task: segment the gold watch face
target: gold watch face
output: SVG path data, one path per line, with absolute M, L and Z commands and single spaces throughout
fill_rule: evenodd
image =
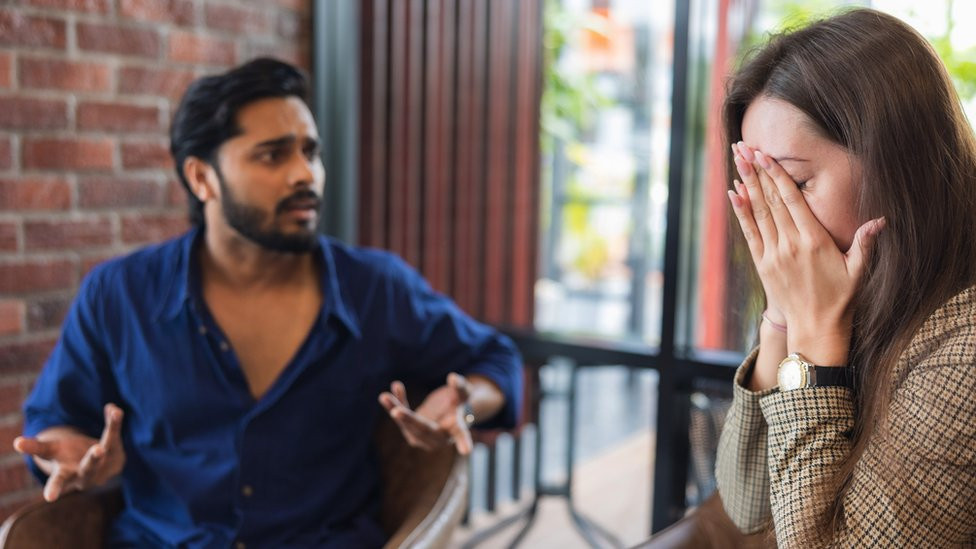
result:
M 780 363 L 777 376 L 777 380 L 781 391 L 787 391 L 801 388 L 807 386 L 807 377 L 808 373 L 806 364 L 797 356 L 790 355 Z

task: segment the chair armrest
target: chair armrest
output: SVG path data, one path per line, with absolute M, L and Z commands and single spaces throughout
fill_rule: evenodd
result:
M 717 490 L 699 506 L 678 521 L 635 548 L 636 549 L 755 549 L 776 547 L 775 539 L 765 533 L 745 535 L 739 530 L 725 512 Z
M 26 505 L 7 518 L 0 529 L 0 549 L 41 549 L 53 547 L 70 547 L 78 549 L 102 549 L 108 527 L 123 507 L 123 495 L 117 483 L 102 488 L 65 494 L 54 502 L 37 502 Z
M 468 459 L 458 455 L 453 446 L 446 446 L 430 452 L 409 446 L 392 420 L 384 415 L 379 422 L 374 436 L 380 468 L 383 497 L 381 509 L 381 525 L 390 537 L 385 548 L 438 548 L 446 545 L 464 513 L 468 486 Z

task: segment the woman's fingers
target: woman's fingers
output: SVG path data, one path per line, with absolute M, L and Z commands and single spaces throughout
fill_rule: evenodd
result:
M 885 228 L 886 220 L 883 216 L 869 221 L 863 224 L 856 232 L 852 244 L 845 257 L 848 267 L 848 271 L 855 279 L 859 279 L 863 273 L 867 259 L 872 251 L 876 237 Z
M 789 196 L 791 201 L 800 200 L 805 207 L 805 202 L 797 189 L 795 183 L 776 162 L 760 151 L 754 151 L 754 156 L 761 169 L 756 171 L 765 201 L 770 211 L 777 229 L 777 234 L 780 241 L 795 235 L 797 229 L 790 210 L 785 202 L 785 197 L 782 193 L 781 185 L 776 179 L 785 180 L 789 182 L 782 185 L 785 189 L 787 184 L 793 187 L 794 195 Z M 770 172 L 775 166 L 777 173 L 776 178 Z
M 802 193 L 797 187 L 796 181 L 784 170 L 780 164 L 765 154 L 757 150 L 755 155 L 758 163 L 771 180 L 772 188 L 776 190 L 780 202 L 790 214 L 790 223 L 799 231 L 815 231 L 822 230 L 822 226 L 813 214 Z
M 778 239 L 776 228 L 770 209 L 766 202 L 758 175 L 752 163 L 755 158 L 749 148 L 741 142 L 734 147 L 734 155 L 733 159 L 741 179 L 748 193 L 751 215 L 758 229 L 759 235 L 762 239 L 764 249 L 775 245 Z
M 733 212 L 737 219 L 753 260 L 757 266 L 764 252 L 763 243 L 751 213 L 744 186 L 737 180 L 732 183 L 737 190 L 741 188 L 741 191 L 737 192 L 729 190 L 728 193 L 733 208 Z

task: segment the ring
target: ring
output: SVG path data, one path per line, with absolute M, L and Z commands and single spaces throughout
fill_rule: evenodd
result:
M 447 441 L 447 445 L 453 445 L 455 442 L 454 438 L 452 437 L 448 437 Z

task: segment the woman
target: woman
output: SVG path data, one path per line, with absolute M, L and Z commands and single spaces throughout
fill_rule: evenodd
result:
M 769 40 L 731 80 L 723 113 L 737 180 L 728 194 L 766 296 L 766 308 L 759 327 L 759 344 L 736 373 L 733 405 L 720 444 L 716 477 L 726 510 L 741 531 L 758 532 L 772 525 L 779 547 L 867 546 L 932 547 L 976 545 L 976 141 L 942 63 L 924 39 L 902 21 L 874 10 L 856 9 Z

